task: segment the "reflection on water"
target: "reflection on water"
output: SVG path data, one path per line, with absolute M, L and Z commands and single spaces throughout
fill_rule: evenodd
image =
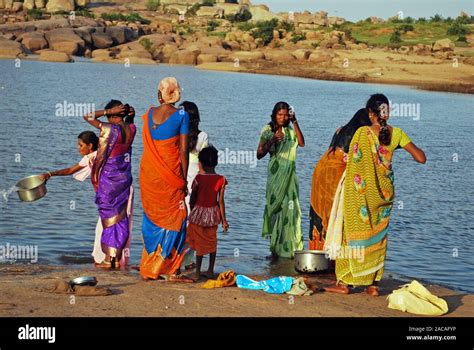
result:
M 416 164 L 405 151 L 397 151 L 394 158 L 396 197 L 390 228 L 386 271 L 426 280 L 473 292 L 473 223 L 474 169 L 472 162 L 474 150 L 465 142 L 471 140 L 473 97 L 469 95 L 428 92 L 395 86 L 315 81 L 296 78 L 202 71 L 190 67 L 150 66 L 122 66 L 81 62 L 65 64 L 24 61 L 20 69 L 15 69 L 10 61 L 0 60 L 1 84 L 4 88 L 0 90 L 2 123 L 0 138 L 0 187 L 4 196 L 13 183 L 26 176 L 71 166 L 81 160 L 76 148 L 76 136 L 82 131 L 92 129 L 78 116 L 56 116 L 56 105 L 67 103 L 89 103 L 101 108 L 112 98 L 134 105 L 137 112 L 137 133 L 132 161 L 136 192 L 131 257 L 131 264 L 139 264 L 142 246 L 140 230 L 143 214 L 140 202 L 138 175 L 140 156 L 144 150 L 141 137 L 142 119 L 138 116 L 145 113 L 151 104 L 156 104 L 156 88 L 161 77 L 176 76 L 183 87 L 183 99 L 196 102 L 200 109 L 202 130 L 206 131 L 217 148 L 228 152 L 236 151 L 255 152 L 260 131 L 269 120 L 273 105 L 282 99 L 292 104 L 306 139 L 306 148 L 298 150 L 296 166 L 300 184 L 300 200 L 303 214 L 302 229 L 306 240 L 312 174 L 316 163 L 327 147 L 335 129 L 346 123 L 372 93 L 383 92 L 395 103 L 416 103 L 420 105 L 420 118 L 392 117 L 391 123 L 402 128 L 428 155 L 427 165 Z M 11 197 L 7 203 L 2 199 L 0 226 L 0 243 L 39 245 L 39 263 L 78 265 L 90 263 L 97 215 L 92 187 L 89 181 L 82 183 L 66 177 L 54 177 L 47 182 L 48 196 L 34 203 L 24 203 Z M 286 259 L 274 264 L 267 259 L 269 242 L 261 238 L 261 230 L 268 158 L 256 163 L 228 162 L 218 166 L 217 171 L 227 177 L 229 185 L 225 193 L 230 233 L 219 232 L 217 270 L 232 268 L 239 273 L 273 275 L 294 274 L 293 261 Z

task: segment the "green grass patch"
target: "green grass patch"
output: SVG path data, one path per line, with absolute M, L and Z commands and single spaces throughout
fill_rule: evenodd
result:
M 141 24 L 150 24 L 149 20 L 142 17 L 137 13 L 124 14 L 120 13 L 103 13 L 101 16 L 102 19 L 110 21 L 121 21 L 134 22 L 138 22 Z

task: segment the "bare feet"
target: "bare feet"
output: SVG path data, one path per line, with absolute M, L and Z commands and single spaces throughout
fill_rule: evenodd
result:
M 100 263 L 95 263 L 95 267 L 105 269 L 111 269 L 112 267 L 112 263 L 109 261 L 104 261 Z
M 177 275 L 170 275 L 168 278 L 168 282 L 172 282 L 187 283 L 194 283 L 195 281 L 191 278 L 181 274 Z
M 345 285 L 337 284 L 335 284 L 324 288 L 325 291 L 327 292 L 331 292 L 341 294 L 349 294 L 349 288 Z
M 366 290 L 366 293 L 372 296 L 375 296 L 373 297 L 379 296 L 378 287 L 373 285 L 369 286 Z

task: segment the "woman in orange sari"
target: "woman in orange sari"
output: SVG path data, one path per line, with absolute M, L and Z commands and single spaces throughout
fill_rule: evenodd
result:
M 333 137 L 329 148 L 320 159 L 315 168 L 312 179 L 312 190 L 311 195 L 310 218 L 309 245 L 309 250 L 324 250 L 325 238 L 334 198 L 338 184 L 346 168 L 346 163 L 347 155 L 352 138 L 359 127 L 371 125 L 367 110 L 363 108 L 356 113 L 349 123 L 337 130 Z
M 189 116 L 184 110 L 175 108 L 174 104 L 180 100 L 181 93 L 179 85 L 175 78 L 165 78 L 160 82 L 158 94 L 160 106 L 156 108 L 151 107 L 147 113 L 142 117 L 144 122 L 143 133 L 144 151 L 140 166 L 140 183 L 142 204 L 144 211 L 144 216 L 142 228 L 144 247 L 140 267 L 140 273 L 143 279 L 157 279 L 161 277 L 169 281 L 182 282 L 192 282 L 192 280 L 180 274 L 180 266 L 186 252 L 184 246 L 186 238 L 187 212 L 185 201 L 187 185 L 186 181 L 189 161 L 188 142 Z

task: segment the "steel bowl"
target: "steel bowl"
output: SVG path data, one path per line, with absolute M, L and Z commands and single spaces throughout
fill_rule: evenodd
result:
M 77 285 L 84 286 L 93 286 L 97 285 L 98 281 L 97 281 L 96 277 L 88 276 L 81 276 L 83 277 L 78 277 L 73 279 L 69 282 L 71 286 Z
M 20 200 L 27 202 L 32 202 L 41 198 L 45 196 L 47 192 L 46 183 L 41 176 L 37 175 L 31 175 L 33 176 L 26 177 L 17 182 L 16 186 L 18 195 Z
M 327 271 L 329 268 L 329 260 L 326 256 L 325 252 L 321 250 L 302 250 L 298 251 L 295 251 L 295 270 L 299 272 L 306 273 L 310 273 Z

